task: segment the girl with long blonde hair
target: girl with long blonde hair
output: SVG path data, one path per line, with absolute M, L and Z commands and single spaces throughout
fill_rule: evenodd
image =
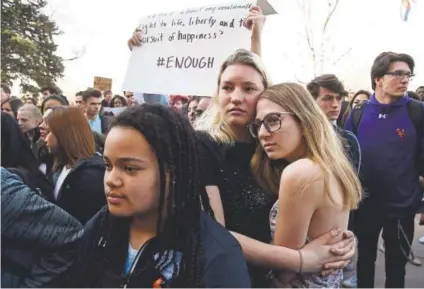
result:
M 258 138 L 260 143 L 252 160 L 252 170 L 260 185 L 271 193 L 278 195 L 278 200 L 274 205 L 270 214 L 270 225 L 274 244 L 294 249 L 300 249 L 309 241 L 334 228 L 347 229 L 350 209 L 355 209 L 361 197 L 361 186 L 358 178 L 343 150 L 343 146 L 327 118 L 308 92 L 301 85 L 293 83 L 283 83 L 266 89 L 258 98 L 256 119 L 250 124 L 250 131 L 253 137 Z M 342 270 L 338 270 L 333 274 L 323 277 L 317 274 L 296 274 L 284 272 L 275 272 L 275 284 L 279 286 L 339 288 L 342 280 Z

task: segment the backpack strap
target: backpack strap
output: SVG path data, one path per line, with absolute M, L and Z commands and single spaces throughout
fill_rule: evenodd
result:
M 420 159 L 421 153 L 421 142 L 424 136 L 424 103 L 418 101 L 413 99 L 411 99 L 407 106 L 409 116 L 415 128 L 417 137 L 417 148 L 416 153 L 417 167 L 419 172 L 424 172 L 424 161 Z
M 415 128 L 417 133 L 418 143 L 419 145 L 423 136 L 424 130 L 424 103 L 418 101 L 413 99 L 411 99 L 407 106 L 408 112 L 412 122 L 413 122 Z
M 365 108 L 368 103 L 369 102 L 364 102 L 364 103 L 357 105 L 352 111 L 352 125 L 353 123 L 352 132 L 356 135 L 357 135 L 359 126 L 364 112 Z

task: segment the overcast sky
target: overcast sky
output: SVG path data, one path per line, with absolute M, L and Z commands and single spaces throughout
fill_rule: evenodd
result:
M 80 59 L 65 63 L 65 77 L 58 83 L 69 97 L 76 92 L 92 85 L 94 75 L 113 78 L 113 93 L 121 93 L 122 85 L 130 53 L 126 45 L 127 40 L 142 17 L 155 12 L 178 10 L 185 8 L 230 1 L 226 0 L 93 0 L 48 0 L 47 11 L 53 18 L 64 33 L 56 39 L 60 56 L 71 57 L 76 52 L 85 49 L 85 53 Z M 416 76 L 410 88 L 424 85 L 424 53 L 422 31 L 424 24 L 424 0 L 416 0 L 407 23 L 400 19 L 401 0 L 340 0 L 340 5 L 331 24 L 327 43 L 328 49 L 334 48 L 334 58 L 351 47 L 351 53 L 335 66 L 329 65 L 324 72 L 337 74 L 345 83 L 347 87 L 353 90 L 365 88 L 370 88 L 369 70 L 373 60 L 380 52 L 389 50 L 411 54 L 417 63 Z M 301 35 L 303 19 L 295 0 L 268 0 L 280 13 L 267 18 L 263 38 L 263 59 L 274 83 L 299 79 L 307 80 L 310 74 L 310 55 L 301 52 L 306 40 Z M 317 16 L 322 15 L 327 0 L 314 0 L 314 20 L 319 28 L 319 20 Z

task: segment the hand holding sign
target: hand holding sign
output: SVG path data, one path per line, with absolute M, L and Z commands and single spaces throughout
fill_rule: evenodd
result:
M 133 34 L 132 36 L 128 41 L 128 45 L 131 51 L 134 46 L 141 46 L 142 42 L 141 43 L 143 35 L 141 30 L 140 29 L 136 29 Z
M 244 22 L 244 25 L 247 29 L 252 30 L 252 35 L 258 35 L 262 32 L 263 28 L 266 18 L 261 9 L 259 6 L 253 6 L 250 10 L 248 15 Z

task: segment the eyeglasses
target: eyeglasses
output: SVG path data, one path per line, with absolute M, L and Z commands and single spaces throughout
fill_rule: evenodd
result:
M 387 72 L 386 75 L 390 75 L 395 77 L 396 79 L 400 80 L 404 78 L 405 77 L 409 80 L 410 80 L 415 76 L 414 74 L 410 72 L 400 71 L 395 71 L 393 72 Z
M 293 115 L 293 113 L 289 112 L 277 112 L 273 113 L 270 113 L 265 116 L 263 120 L 256 120 L 249 124 L 249 130 L 251 134 L 254 138 L 258 138 L 258 134 L 261 127 L 262 127 L 263 124 L 265 128 L 270 133 L 278 131 L 281 127 L 282 121 L 284 115 Z

